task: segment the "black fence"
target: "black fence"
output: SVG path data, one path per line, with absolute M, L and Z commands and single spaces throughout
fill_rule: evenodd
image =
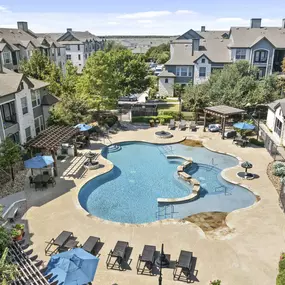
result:
M 281 186 L 279 197 L 280 205 L 283 211 L 285 211 L 285 185 L 282 181 Z
M 132 113 L 132 117 L 139 116 L 157 116 L 158 112 L 157 111 L 157 107 L 155 106 L 133 106 L 131 110 Z

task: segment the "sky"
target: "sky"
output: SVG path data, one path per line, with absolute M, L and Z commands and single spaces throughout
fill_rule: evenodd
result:
M 282 20 L 285 16 L 285 0 L 240 0 L 236 1 L 206 0 L 131 0 L 86 0 L 82 1 L 66 0 L 50 0 L 46 1 L 32 0 L 0 0 L 0 27 L 16 28 L 18 21 L 27 21 L 30 29 L 35 32 L 65 32 L 67 27 L 77 31 L 84 31 L 88 30 L 96 35 L 178 35 L 183 33 L 190 29 L 200 30 L 201 26 L 205 26 L 209 30 L 227 30 L 232 26 L 249 26 L 250 18 L 262 18 L 262 24 L 265 26 L 281 26 Z

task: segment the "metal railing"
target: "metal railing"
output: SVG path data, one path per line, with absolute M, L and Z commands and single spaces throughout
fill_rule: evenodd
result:
M 169 218 L 173 218 L 173 214 L 175 213 L 174 209 L 174 205 L 169 205 L 165 206 L 161 209 L 156 212 L 156 217 L 158 221 L 161 218 L 165 218 L 163 219 Z M 169 214 L 167 211 L 170 207 L 170 210 L 171 209 Z M 171 217 L 168 217 L 169 216 Z

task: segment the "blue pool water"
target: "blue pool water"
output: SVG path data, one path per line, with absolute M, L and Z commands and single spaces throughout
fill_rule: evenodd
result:
M 91 180 L 82 187 L 79 193 L 79 201 L 82 207 L 91 214 L 107 220 L 126 223 L 145 223 L 167 218 L 182 218 L 199 212 L 220 211 L 229 212 L 239 208 L 247 207 L 255 202 L 255 196 L 246 189 L 227 182 L 220 175 L 222 169 L 237 165 L 238 161 L 233 157 L 212 152 L 204 148 L 191 147 L 178 144 L 163 146 L 136 142 L 120 143 L 121 149 L 115 152 L 108 152 L 107 147 L 101 154 L 114 163 L 114 168 L 109 172 Z M 190 186 L 177 177 L 176 168 L 183 163 L 183 159 L 166 159 L 167 154 L 175 154 L 193 158 L 194 165 L 186 171 L 201 182 L 201 193 L 198 200 L 190 202 L 168 205 L 157 203 L 157 198 L 173 198 L 186 196 L 193 191 Z

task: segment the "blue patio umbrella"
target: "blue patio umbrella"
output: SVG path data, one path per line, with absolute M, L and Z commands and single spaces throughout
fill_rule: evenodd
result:
M 75 128 L 79 128 L 79 130 L 83 132 L 83 131 L 87 131 L 91 129 L 92 127 L 92 126 L 85 124 L 79 124 L 75 126 Z
M 99 260 L 98 258 L 92 255 L 81 248 L 76 248 L 69 251 L 63 252 L 52 256 L 47 266 L 46 275 L 51 273 L 53 274 L 52 281 L 58 280 L 58 285 L 81 285 L 86 284 L 93 281 L 95 275 Z
M 40 169 L 45 167 L 53 163 L 54 163 L 54 158 L 53 160 L 52 156 L 36 156 L 32 158 L 28 160 L 27 160 L 24 162 L 25 168 L 34 169 Z
M 244 122 L 239 122 L 235 124 L 234 123 L 233 127 L 241 130 L 254 130 L 255 128 L 255 126 L 251 124 Z

